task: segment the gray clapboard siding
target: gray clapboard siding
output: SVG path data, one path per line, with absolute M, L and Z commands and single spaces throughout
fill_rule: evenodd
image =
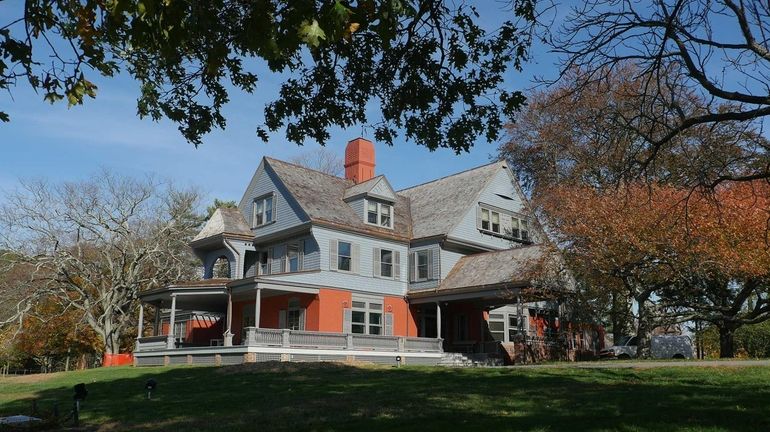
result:
M 363 196 L 361 197 L 349 202 L 349 204 L 353 209 L 361 220 L 365 220 L 365 200 Z
M 406 278 L 407 272 L 402 269 L 407 268 L 407 244 L 357 235 L 334 230 L 323 227 L 313 226 L 312 234 L 318 246 L 320 263 L 319 267 L 321 271 L 316 273 L 275 275 L 269 277 L 276 277 L 282 280 L 303 283 L 308 283 L 335 288 L 339 288 L 375 294 L 400 296 L 406 294 L 407 282 Z M 330 243 L 334 240 L 348 241 L 357 246 L 358 259 L 354 266 L 359 268 L 357 272 L 342 272 L 330 270 Z M 375 248 L 389 249 L 398 252 L 401 271 L 398 279 L 392 278 L 380 278 L 374 277 L 374 261 L 373 252 Z
M 515 180 L 507 169 L 501 168 L 493 177 L 489 184 L 482 191 L 478 200 L 473 202 L 472 206 L 467 211 L 458 225 L 453 228 L 449 235 L 450 237 L 478 244 L 497 249 L 510 249 L 514 244 L 511 240 L 484 233 L 479 230 L 477 224 L 477 210 L 479 202 L 499 208 L 509 212 L 524 214 L 525 210 L 520 196 L 514 185 Z M 510 230 L 510 219 L 506 217 L 501 217 L 502 231 Z M 506 200 L 503 196 L 511 198 Z
M 461 253 L 454 251 L 441 248 L 440 253 L 441 267 L 441 271 L 440 278 L 442 279 L 446 278 L 446 277 L 458 261 L 465 255 Z
M 307 217 L 285 187 L 281 183 L 277 176 L 270 167 L 263 159 L 251 180 L 239 204 L 239 208 L 248 224 L 252 227 L 252 206 L 255 198 L 274 193 L 275 221 L 269 224 L 252 229 L 258 242 L 259 237 L 285 230 L 296 226 L 307 221 Z
M 414 282 L 410 282 L 409 287 L 410 290 L 419 290 L 433 288 L 437 287 L 440 282 L 442 264 L 441 259 L 441 249 L 439 243 L 437 242 L 422 242 L 411 245 L 409 251 L 410 256 L 415 252 L 423 250 L 430 250 L 432 253 L 432 266 L 431 270 L 432 279 L 426 281 Z M 405 272 L 408 276 L 412 270 L 412 265 L 410 262 L 408 269 L 409 270 Z
M 302 236 L 295 237 L 285 240 L 259 245 L 260 249 L 272 251 L 272 255 L 270 255 L 270 265 L 271 273 L 281 273 L 287 271 L 284 264 L 284 257 L 286 250 L 286 246 L 290 243 L 299 242 L 302 253 L 300 257 L 301 267 L 302 270 L 316 270 L 320 268 L 320 255 L 319 246 L 311 234 Z

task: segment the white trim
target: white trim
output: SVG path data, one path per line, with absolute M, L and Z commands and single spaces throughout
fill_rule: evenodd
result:
M 375 200 L 370 201 L 376 204 L 377 223 L 371 223 L 368 221 L 369 205 L 370 199 L 364 199 L 364 216 L 363 220 L 366 225 L 374 226 L 382 228 L 393 229 L 394 227 L 394 204 L 385 204 Z M 389 207 L 389 213 L 390 221 L 389 225 L 381 225 L 382 207 L 384 205 Z
M 296 348 L 245 346 L 234 346 L 232 347 L 218 347 L 182 348 L 171 350 L 164 350 L 140 352 L 134 353 L 134 357 L 142 358 L 147 357 L 178 356 L 182 355 L 233 354 L 258 353 L 295 354 L 332 355 L 351 356 L 374 357 L 392 357 L 399 356 L 403 357 L 441 358 L 444 353 L 438 352 L 406 351 L 386 351 L 362 350 Z

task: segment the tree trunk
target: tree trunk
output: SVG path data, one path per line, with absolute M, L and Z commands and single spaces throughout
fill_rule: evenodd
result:
M 628 297 L 620 293 L 612 292 L 611 309 L 610 313 L 611 317 L 613 336 L 613 341 L 618 341 L 622 337 L 628 335 L 629 321 L 629 310 Z
M 720 342 L 720 358 L 734 358 L 734 336 L 735 330 L 734 326 L 726 324 L 722 324 L 719 328 Z
M 638 300 L 638 319 L 637 336 L 638 340 L 637 351 L 637 358 L 641 358 L 645 359 L 651 357 L 650 335 L 652 328 L 650 309 L 647 299 Z

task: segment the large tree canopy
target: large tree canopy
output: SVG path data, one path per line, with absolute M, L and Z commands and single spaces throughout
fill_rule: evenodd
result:
M 517 21 L 527 24 L 534 20 L 534 0 L 513 0 L 503 6 L 510 17 L 489 30 L 480 24 L 484 20 L 472 6 L 437 0 L 309 0 L 277 1 L 117 0 L 72 2 L 68 1 L 26 0 L 16 16 L 0 26 L 0 90 L 9 90 L 25 82 L 51 102 L 65 99 L 71 106 L 97 94 L 92 75 L 112 76 L 124 70 L 142 85 L 138 101 L 138 115 L 158 119 L 165 117 L 177 123 L 185 138 L 196 145 L 211 128 L 226 126 L 222 110 L 232 91 L 254 92 L 259 87 L 257 66 L 284 79 L 276 100 L 264 107 L 265 123 L 256 126 L 258 135 L 266 141 L 268 132 L 286 128 L 287 139 L 300 144 L 307 138 L 325 143 L 329 126 L 371 125 L 377 140 L 392 144 L 401 129 L 407 138 L 432 149 L 442 147 L 466 151 L 478 136 L 496 140 L 505 116 L 510 116 L 524 102 L 521 93 L 503 89 L 503 77 L 511 67 L 519 68 L 529 46 L 529 34 L 516 26 Z M 365 107 L 371 102 L 382 108 L 380 118 L 370 119 Z M 8 120 L 8 114 L 0 112 L 0 120 Z
M 655 0 L 651 1 L 617 0 L 588 0 L 577 5 L 550 40 L 553 50 L 561 56 L 562 77 L 574 69 L 582 70 L 580 84 L 589 86 L 598 83 L 632 63 L 638 67 L 633 79 L 640 84 L 635 95 L 637 109 L 635 113 L 626 113 L 626 125 L 644 141 L 640 152 L 627 155 L 626 163 L 643 172 L 678 138 L 694 128 L 711 127 L 730 121 L 748 122 L 770 116 L 770 40 L 767 36 L 770 29 L 770 3 L 759 1 L 729 0 Z M 765 163 L 755 165 L 745 172 L 725 176 L 725 180 L 752 180 L 770 177 L 770 157 L 764 149 Z M 692 105 L 692 98 L 697 98 L 699 103 Z

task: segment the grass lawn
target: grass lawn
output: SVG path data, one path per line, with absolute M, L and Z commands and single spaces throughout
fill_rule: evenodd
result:
M 386 368 L 323 364 L 270 363 L 235 367 L 115 368 L 0 379 L 0 415 L 29 414 L 32 398 L 37 398 L 41 411 L 49 411 L 56 400 L 63 410 L 71 405 L 74 383 L 86 382 L 89 392 L 81 417 L 90 430 L 194 431 L 235 430 L 402 431 L 459 430 L 498 431 L 770 431 L 770 367 L 721 368 L 599 369 L 592 370 L 563 368 L 521 369 L 498 368 L 455 369 L 422 367 Z M 143 389 L 145 381 L 152 376 L 159 384 L 153 399 L 148 401 Z

